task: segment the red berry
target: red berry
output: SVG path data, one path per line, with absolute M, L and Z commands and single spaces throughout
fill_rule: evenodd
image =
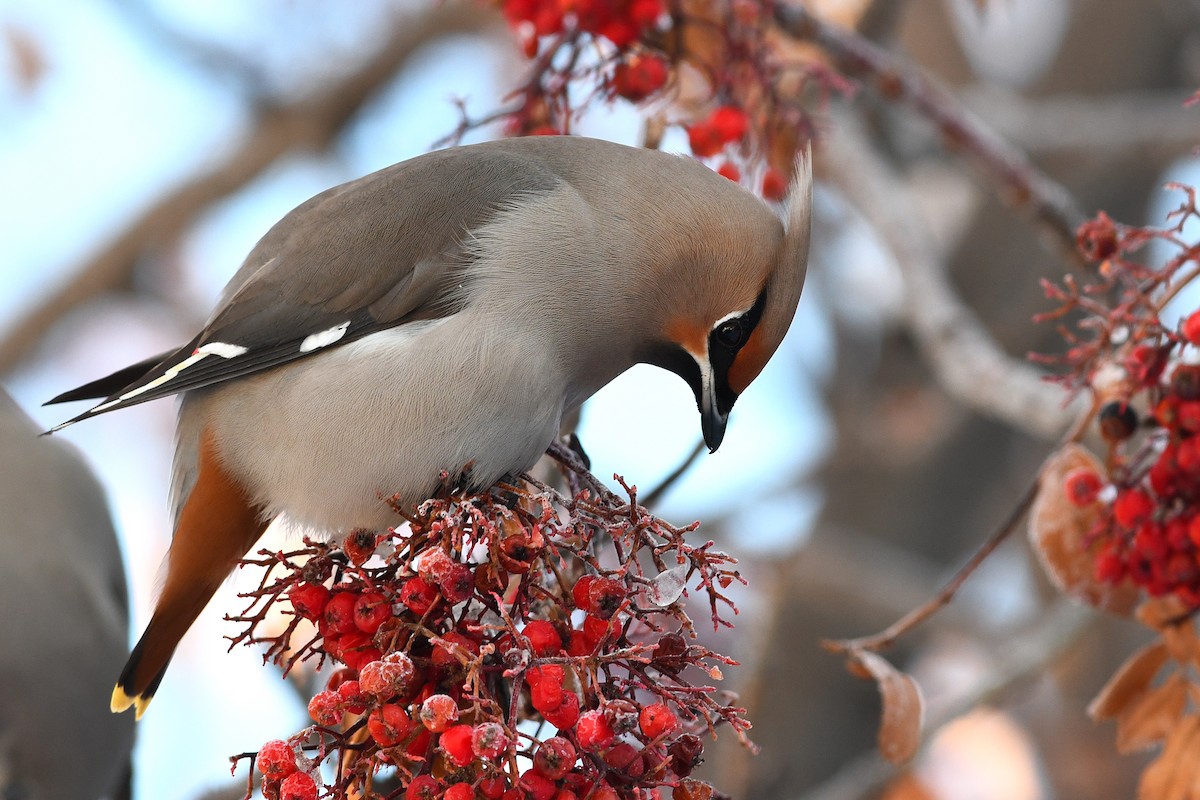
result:
M 1127 529 L 1132 530 L 1137 528 L 1150 517 L 1154 509 L 1154 502 L 1147 493 L 1141 489 L 1131 488 L 1120 491 L 1113 505 L 1113 514 L 1118 524 Z
M 426 699 L 421 706 L 419 714 L 421 723 L 431 732 L 438 733 L 445 731 L 458 720 L 459 712 L 456 702 L 450 696 L 443 694 L 435 694 Z
M 423 616 L 429 611 L 437 600 L 439 596 L 437 590 L 421 577 L 417 576 L 407 580 L 401 590 L 399 598 L 401 603 L 407 607 L 415 614 Z
M 1176 408 L 1176 423 L 1179 428 L 1189 433 L 1195 433 L 1200 431 L 1200 400 L 1190 400 L 1179 402 Z
M 1162 453 L 1149 471 L 1148 476 L 1150 484 L 1156 495 L 1161 499 L 1169 499 L 1178 493 L 1179 467 L 1177 461 L 1178 448 L 1169 445 Z
M 565 691 L 563 695 L 561 701 L 557 707 L 551 710 L 540 711 L 545 720 L 559 730 L 570 730 L 575 726 L 580 716 L 580 699 L 573 691 Z
M 269 779 L 278 780 L 282 779 L 296 771 L 295 752 L 291 745 L 281 740 L 273 740 L 264 744 L 260 749 L 256 758 L 256 767 L 263 776 Z
M 589 614 L 604 620 L 610 619 L 619 609 L 624 602 L 627 592 L 625 585 L 621 582 L 611 578 L 597 578 L 590 586 L 588 592 L 588 603 L 585 609 Z
M 580 609 L 586 610 L 589 603 L 589 594 L 591 586 L 595 583 L 599 576 L 593 575 L 585 575 L 578 579 L 578 580 L 572 588 L 572 596 L 575 606 Z
M 721 164 L 717 171 L 719 174 L 736 183 L 741 181 L 741 173 L 739 168 L 731 162 L 726 161 Z
M 347 680 L 338 685 L 336 690 L 343 702 L 345 711 L 354 714 L 363 714 L 370 699 L 362 692 L 358 680 Z
M 535 754 L 533 761 L 533 766 L 535 770 L 545 777 L 553 781 L 557 781 L 565 776 L 575 764 L 576 758 L 575 746 L 568 740 L 559 736 L 555 736 L 542 743 Z
M 562 702 L 564 694 L 563 683 L 565 678 L 562 665 L 546 665 L 539 667 L 531 667 L 526 673 L 526 678 L 530 686 L 531 701 L 535 709 L 544 714 L 557 708 Z
M 710 116 L 709 121 L 724 144 L 741 140 L 748 131 L 749 121 L 744 111 L 736 107 L 730 106 L 723 106 L 716 109 Z
M 463 602 L 471 598 L 475 592 L 475 577 L 471 567 L 465 564 L 455 562 L 439 572 L 436 584 L 442 596 L 452 605 Z
M 367 721 L 367 727 L 373 739 L 382 747 L 392 747 L 406 739 L 412 728 L 412 721 L 406 712 L 403 706 L 396 704 L 384 704 L 372 710 Z
M 642 757 L 642 752 L 626 742 L 619 742 L 603 754 L 604 761 L 613 769 L 618 771 L 628 778 L 637 779 L 645 773 L 645 763 Z
M 320 619 L 331 596 L 330 590 L 320 584 L 310 583 L 300 583 L 289 590 L 288 597 L 290 602 L 297 614 L 309 620 L 316 621 Z
M 646 707 L 641 710 L 639 717 L 639 725 L 643 734 L 650 739 L 658 739 L 674 731 L 678 727 L 678 722 L 674 714 L 665 703 L 659 702 Z
M 1162 526 L 1151 522 L 1147 522 L 1138 528 L 1133 538 L 1133 546 L 1138 555 L 1152 562 L 1159 562 L 1166 558 L 1170 551 L 1165 536 L 1164 530 Z
M 334 691 L 323 691 L 314 695 L 308 704 L 308 710 L 311 718 L 319 725 L 326 727 L 334 727 L 340 724 L 344 715 L 344 704 L 341 695 Z
M 447 787 L 442 796 L 442 800 L 473 800 L 475 796 L 475 791 L 471 784 L 467 783 L 456 783 Z
M 1097 261 L 1107 259 L 1117 251 L 1119 242 L 1117 229 L 1112 219 L 1105 212 L 1100 212 L 1095 219 L 1087 220 L 1078 227 L 1076 234 L 1076 242 L 1078 247 L 1087 258 Z
M 474 760 L 475 754 L 472 744 L 472 739 L 474 731 L 474 726 L 466 724 L 458 724 L 448 728 L 441 734 L 439 745 L 453 763 L 460 768 L 468 765 Z
M 725 145 L 725 141 L 713 125 L 708 120 L 693 125 L 687 128 L 690 149 L 697 156 L 702 158 L 713 156 L 721 152 Z
M 665 11 L 662 0 L 633 0 L 629 7 L 629 18 L 640 28 L 645 29 L 654 26 L 663 15 Z
M 678 777 L 687 777 L 702 762 L 703 746 L 702 741 L 696 736 L 692 734 L 684 734 L 679 737 L 669 746 L 667 751 L 670 758 L 670 768 Z
M 580 747 L 586 750 L 600 750 L 611 744 L 615 735 L 603 711 L 597 710 L 592 710 L 582 714 L 576 725 L 576 739 Z
M 354 618 L 355 624 L 360 631 L 372 635 L 378 630 L 382 623 L 392 616 L 392 607 L 383 594 L 376 592 L 366 592 L 356 600 L 354 608 Z
M 787 179 L 780 171 L 773 168 L 768 168 L 764 174 L 762 181 L 761 192 L 763 197 L 768 200 L 775 201 L 782 201 L 786 195 L 787 189 Z
M 615 68 L 612 80 L 612 89 L 615 94 L 633 102 L 639 102 L 654 94 L 666 84 L 669 74 L 669 66 L 665 60 L 656 55 L 633 54 Z
M 533 620 L 526 624 L 522 632 L 525 637 L 529 640 L 530 646 L 534 653 L 539 656 L 555 656 L 562 650 L 562 638 L 551 622 L 544 620 Z
M 610 20 L 598 28 L 596 32 L 601 36 L 608 39 L 619 50 L 624 50 L 637 39 L 638 30 L 630 20 L 618 18 Z
M 340 592 L 333 595 L 325 606 L 323 615 L 324 627 L 322 634 L 327 637 L 332 634 L 343 634 L 357 631 L 354 609 L 358 596 L 352 592 Z
M 1079 468 L 1068 473 L 1065 479 L 1065 489 L 1068 500 L 1074 505 L 1080 507 L 1086 507 L 1095 502 L 1100 491 L 1103 487 L 1104 483 L 1098 474 L 1090 468 Z
M 1186 318 L 1181 327 L 1181 332 L 1184 338 L 1193 345 L 1200 345 L 1200 311 L 1195 311 Z
M 480 795 L 487 800 L 501 800 L 505 792 L 508 787 L 507 782 L 503 777 L 497 776 L 491 776 L 480 781 L 477 788 Z
M 518 786 L 525 792 L 525 797 L 529 800 L 552 800 L 557 791 L 557 787 L 553 781 L 540 774 L 532 768 L 521 774 Z
M 308 773 L 296 772 L 284 779 L 280 787 L 279 800 L 314 800 L 317 796 L 317 787 L 315 781 Z
M 1094 569 L 1096 580 L 1113 584 L 1118 583 L 1126 577 L 1126 568 L 1124 560 L 1114 546 L 1110 544 L 1102 549 L 1096 558 Z
M 359 683 L 362 691 L 381 700 L 385 700 L 395 696 L 403 696 L 408 694 L 413 685 L 416 673 L 414 664 L 406 654 L 400 652 L 389 654 L 388 660 L 376 660 L 363 665 L 360 671 Z
M 618 618 L 607 621 L 590 615 L 584 619 L 583 628 L 584 635 L 590 647 L 587 652 L 592 652 L 603 642 L 614 642 L 621 634 L 621 628 Z
M 437 800 L 441 792 L 441 787 L 438 781 L 430 775 L 419 775 L 411 781 L 404 795 L 405 800 Z
M 378 648 L 374 647 L 369 636 L 357 630 L 337 637 L 337 658 L 354 670 L 360 670 L 365 664 L 380 658 L 381 654 Z M 329 655 L 334 655 L 331 651 Z
M 499 758 L 506 753 L 509 745 L 509 740 L 506 729 L 501 724 L 494 722 L 484 722 L 475 726 L 472 733 L 472 748 L 475 754 L 481 758 L 494 760 Z
M 442 669 L 459 669 L 462 665 L 459 659 L 460 654 L 474 658 L 479 655 L 480 645 L 477 641 L 458 631 L 451 631 L 440 637 L 445 643 L 440 642 L 434 645 L 431 657 L 433 665 Z
M 346 536 L 342 544 L 342 549 L 352 564 L 360 566 L 370 559 L 378 545 L 380 538 L 373 530 L 363 529 L 356 529 Z

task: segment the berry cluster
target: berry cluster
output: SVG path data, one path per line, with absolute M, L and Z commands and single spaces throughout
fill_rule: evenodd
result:
M 633 103 L 661 100 L 662 113 L 653 127 L 675 126 L 686 133 L 693 154 L 710 160 L 721 175 L 740 183 L 747 174 L 766 199 L 783 199 L 796 154 L 813 135 L 814 129 L 806 103 L 825 103 L 832 94 L 848 94 L 853 86 L 822 64 L 787 44 L 774 25 L 772 3 L 732 0 L 700 4 L 669 0 L 495 0 L 534 62 L 528 81 L 514 92 L 518 107 L 477 120 L 464 119 L 446 142 L 454 142 L 470 129 L 499 117 L 504 119 L 507 135 L 569 133 L 580 113 L 593 103 L 623 99 Z
M 716 625 L 720 605 L 733 609 L 723 590 L 738 577 L 731 559 L 707 544 L 692 548 L 683 539 L 695 526 L 676 528 L 647 514 L 631 489 L 625 502 L 595 484 L 569 499 L 533 482 L 474 495 L 454 493 L 422 503 L 405 527 L 382 534 L 354 531 L 337 547 L 309 542 L 303 551 L 263 554 L 250 562 L 267 568 L 245 614 L 234 618 L 248 626 L 234 641 L 267 643 L 267 655 L 289 668 L 308 659 L 337 666 L 308 704 L 314 725 L 287 740 L 266 743 L 255 758 L 265 797 L 310 800 L 318 795 L 320 764 L 335 755 L 336 774 L 321 797 L 370 797 L 382 770 L 397 776 L 407 798 L 550 800 L 641 798 L 715 796 L 711 788 L 688 777 L 703 755 L 700 734 L 726 723 L 745 742 L 743 712 L 695 679 L 720 679 L 719 665 L 734 663 L 700 645 L 682 605 L 689 584 L 707 599 Z M 258 628 L 275 602 L 290 605 L 293 617 L 281 635 L 258 635 Z
M 1072 368 L 1065 381 L 1094 395 L 1099 430 L 1109 446 L 1102 470 L 1081 467 L 1065 475 L 1065 495 L 1077 508 L 1095 510 L 1093 528 L 1086 537 L 1097 581 L 1114 585 L 1129 582 L 1155 597 L 1172 595 L 1191 608 L 1200 608 L 1200 363 L 1200 311 L 1190 314 L 1174 330 L 1161 323 L 1163 308 L 1200 270 L 1196 249 L 1180 238 L 1183 222 L 1198 215 L 1193 191 L 1186 190 L 1187 200 L 1175 214 L 1179 224 L 1168 230 L 1122 227 L 1102 213 L 1079 228 L 1078 243 L 1084 256 L 1100 262 L 1098 270 L 1081 285 L 1071 277 L 1061 285 L 1045 284 L 1048 296 L 1061 304 L 1045 318 L 1062 319 L 1077 314 L 1075 329 L 1061 328 L 1071 348 L 1057 359 Z M 1177 246 L 1181 253 L 1160 269 L 1152 269 L 1131 256 L 1153 238 Z

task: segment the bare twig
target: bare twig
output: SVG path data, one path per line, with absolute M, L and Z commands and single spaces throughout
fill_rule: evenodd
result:
M 837 122 L 838 135 L 825 141 L 827 176 L 839 187 L 876 230 L 895 259 L 904 283 L 904 323 L 910 328 L 925 359 L 947 391 L 971 407 L 1033 435 L 1048 439 L 1058 437 L 1078 415 L 1078 408 L 1065 405 L 1066 396 L 1061 387 L 1046 383 L 1043 369 L 1004 354 L 970 308 L 964 305 L 946 281 L 945 272 L 923 228 L 915 201 L 895 171 L 868 145 L 852 120 L 844 118 Z
M 0 371 L 11 369 L 59 318 L 95 296 L 128 285 L 140 254 L 180 235 L 201 209 L 248 184 L 281 156 L 296 149 L 321 150 L 329 145 L 377 90 L 383 88 L 417 50 L 434 37 L 448 32 L 477 31 L 494 25 L 493 17 L 468 4 L 437 4 L 419 16 L 396 24 L 394 33 L 360 69 L 293 102 L 258 110 L 256 123 L 245 141 L 216 167 L 171 190 L 118 233 L 91 260 L 81 265 L 70 280 L 28 311 L 9 328 L 0 342 Z
M 846 653 L 856 650 L 876 651 L 889 647 L 895 640 L 915 627 L 952 601 L 959 589 L 993 551 L 1008 538 L 1031 505 L 1036 495 L 1039 483 L 1035 480 L 1025 492 L 1008 516 L 989 538 L 954 575 L 951 579 L 934 597 L 906 614 L 883 631 L 871 636 L 857 638 L 852 640 L 824 641 L 821 645 L 833 653 Z
M 956 98 L 902 58 L 897 57 L 852 31 L 825 22 L 801 5 L 780 3 L 776 8 L 776 21 L 791 36 L 820 45 L 844 73 L 865 79 L 881 95 L 894 102 L 906 104 L 935 124 L 946 141 L 971 156 L 998 184 L 1002 192 L 1015 207 L 1026 211 L 1053 237 L 1062 255 L 1076 260 L 1075 230 L 1085 218 L 1068 191 L 1032 165 L 1024 155 L 990 130 Z
M 678 466 L 655 487 L 641 498 L 642 505 L 649 507 L 653 506 L 659 500 L 674 486 L 677 481 L 683 477 L 706 449 L 705 443 L 701 440 L 696 443 L 692 450 L 680 465 Z

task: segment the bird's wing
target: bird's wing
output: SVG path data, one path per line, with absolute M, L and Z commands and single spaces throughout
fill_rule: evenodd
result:
M 553 190 L 561 180 L 536 159 L 507 148 L 480 145 L 428 154 L 321 193 L 288 214 L 263 237 L 230 283 L 211 320 L 194 340 L 143 370 L 147 361 L 55 398 L 79 399 L 121 377 L 131 378 L 99 404 L 52 430 L 108 411 L 259 372 L 400 324 L 452 315 L 462 306 L 472 233 L 508 204 Z

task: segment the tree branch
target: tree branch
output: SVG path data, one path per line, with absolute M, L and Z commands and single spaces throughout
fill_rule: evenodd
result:
M 998 346 L 970 308 L 964 305 L 947 282 L 944 269 L 921 223 L 914 198 L 895 171 L 865 141 L 857 125 L 847 118 L 837 122 L 838 134 L 824 142 L 826 173 L 873 227 L 895 259 L 904 283 L 904 322 L 911 331 L 925 359 L 946 391 L 972 408 L 1045 440 L 1059 437 L 1077 415 L 1074 406 L 1065 406 L 1066 396 L 1061 387 L 1045 382 L 1045 372 L 1022 360 L 1011 358 Z
M 1078 261 L 1075 245 L 1075 230 L 1085 218 L 1068 191 L 1032 165 L 1025 155 L 998 136 L 951 94 L 909 63 L 853 32 L 827 23 L 799 4 L 781 4 L 776 7 L 775 20 L 788 35 L 820 45 L 844 74 L 865 79 L 874 90 L 888 101 L 906 104 L 933 123 L 948 143 L 970 155 L 998 184 L 1005 199 L 1017 208 L 1026 211 L 1056 242 L 1062 255 Z
M 319 150 L 329 146 L 366 102 L 405 65 L 414 52 L 433 38 L 449 32 L 479 31 L 494 25 L 494 17 L 466 3 L 436 5 L 418 17 L 398 22 L 390 39 L 356 71 L 293 102 L 258 109 L 256 122 L 248 138 L 219 165 L 166 193 L 115 236 L 65 283 L 19 318 L 0 340 L 0 372 L 9 370 L 23 358 L 58 319 L 97 295 L 128 285 L 140 254 L 182 234 L 200 210 L 240 189 L 261 174 L 281 156 L 295 149 Z

